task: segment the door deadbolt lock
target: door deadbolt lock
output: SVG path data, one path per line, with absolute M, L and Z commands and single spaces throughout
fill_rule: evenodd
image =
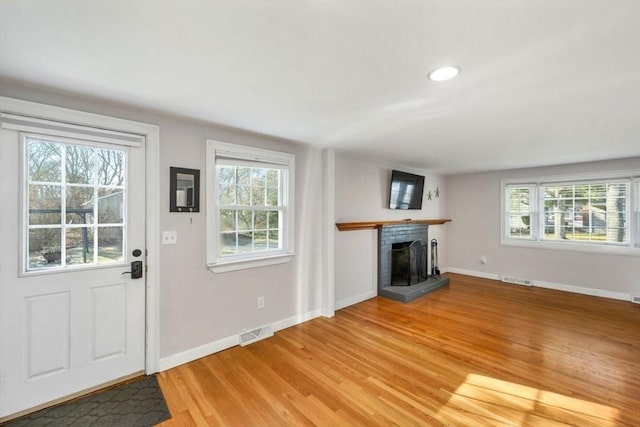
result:
M 142 261 L 135 261 L 131 262 L 131 271 L 124 272 L 121 274 L 131 274 L 131 278 L 134 279 L 138 279 L 143 277 L 143 265 Z

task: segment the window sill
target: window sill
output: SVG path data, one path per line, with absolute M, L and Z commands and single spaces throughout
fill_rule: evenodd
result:
M 208 269 L 215 273 L 222 273 L 247 269 L 267 266 L 288 263 L 295 255 L 295 253 L 287 253 L 258 258 L 244 259 L 224 260 L 213 263 L 207 265 Z
M 640 247 L 624 245 L 604 245 L 583 243 L 579 243 L 568 241 L 557 242 L 551 241 L 541 241 L 524 239 L 523 240 L 502 238 L 501 243 L 502 246 L 506 246 L 523 247 L 535 249 L 552 250 L 569 251 L 587 253 L 594 253 L 614 255 L 640 256 Z

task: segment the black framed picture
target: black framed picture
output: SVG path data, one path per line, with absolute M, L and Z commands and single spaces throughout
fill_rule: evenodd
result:
M 200 176 L 200 171 L 196 169 L 191 169 L 175 167 L 170 167 L 170 212 L 199 212 Z

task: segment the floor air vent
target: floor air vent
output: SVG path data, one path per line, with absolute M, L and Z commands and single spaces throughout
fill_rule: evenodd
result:
M 501 280 L 502 282 L 515 284 L 527 286 L 532 286 L 532 284 L 531 280 L 527 279 L 523 279 L 511 277 L 503 276 L 502 275 Z
M 263 339 L 273 336 L 274 332 L 272 326 L 266 326 L 252 330 L 240 333 L 239 338 L 239 343 L 241 346 L 245 346 Z

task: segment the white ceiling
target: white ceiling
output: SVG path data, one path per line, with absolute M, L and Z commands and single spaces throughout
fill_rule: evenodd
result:
M 323 147 L 333 147 L 398 164 L 445 174 L 640 156 L 640 2 L 619 0 L 589 1 L 305 1 L 26 1 L 0 0 L 0 77 L 262 133 Z M 437 66 L 456 63 L 463 70 L 455 80 L 441 83 L 429 82 L 426 74 Z

